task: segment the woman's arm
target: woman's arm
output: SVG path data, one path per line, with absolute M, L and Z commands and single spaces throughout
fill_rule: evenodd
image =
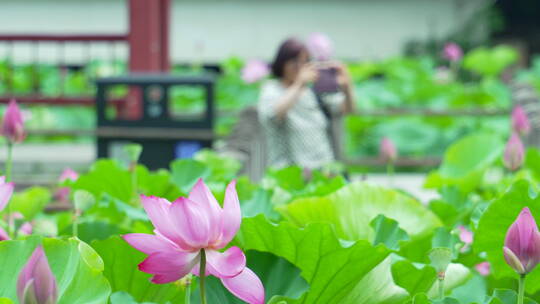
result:
M 274 109 L 276 117 L 281 120 L 285 118 L 288 112 L 299 99 L 306 85 L 310 82 L 314 81 L 317 77 L 317 70 L 310 64 L 305 64 L 301 69 L 292 85 L 288 87 L 284 94 L 280 97 L 278 102 L 276 104 Z
M 345 115 L 354 111 L 354 93 L 352 81 L 346 67 L 343 63 L 338 63 L 334 66 L 337 70 L 337 80 L 345 96 L 345 100 L 344 101 L 342 110 Z

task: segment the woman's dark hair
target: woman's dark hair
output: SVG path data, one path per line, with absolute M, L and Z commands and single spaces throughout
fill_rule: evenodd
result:
M 295 59 L 299 56 L 302 51 L 307 51 L 307 49 L 303 42 L 294 38 L 290 38 L 281 43 L 275 58 L 271 66 L 272 73 L 275 77 L 279 78 L 283 78 L 284 68 L 285 64 L 290 60 Z

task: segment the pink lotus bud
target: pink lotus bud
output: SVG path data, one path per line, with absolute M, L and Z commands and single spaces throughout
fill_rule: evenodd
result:
M 59 181 L 60 183 L 66 180 L 76 181 L 79 177 L 78 173 L 69 168 L 66 168 L 62 173 L 60 177 L 59 176 Z M 62 202 L 66 202 L 69 200 L 70 188 L 68 187 L 60 187 L 55 193 L 55 197 L 58 201 Z
M 478 272 L 479 274 L 483 276 L 487 276 L 489 275 L 491 271 L 490 270 L 490 266 L 489 262 L 483 262 L 474 266 L 474 267 Z
M 1 211 L 5 208 L 12 196 L 14 188 L 14 183 L 12 182 L 5 183 L 5 176 L 0 176 L 0 211 Z
M 540 233 L 533 217 L 528 207 L 523 208 L 518 217 L 510 227 L 507 232 L 503 249 L 505 261 L 519 274 L 526 274 L 533 270 L 540 261 Z
M 270 71 L 268 65 L 264 62 L 260 60 L 252 59 L 247 62 L 243 68 L 241 72 L 241 78 L 247 83 L 253 83 L 258 81 L 262 79 L 268 75 Z
M 460 46 L 454 43 L 447 43 L 444 47 L 443 53 L 443 57 L 448 60 L 454 62 L 458 61 L 462 58 L 463 54 L 462 50 Z
M 512 127 L 514 131 L 521 135 L 526 135 L 529 133 L 530 129 L 530 124 L 526 114 L 522 106 L 518 105 L 513 108 L 511 119 L 512 117 Z
M 1 227 L 0 228 L 0 241 L 10 240 L 10 238 L 6 231 Z
M 459 226 L 458 228 L 460 232 L 459 237 L 461 241 L 465 244 L 461 249 L 461 252 L 464 252 L 468 250 L 473 241 L 473 233 L 465 227 L 463 226 Z
M 21 112 L 15 100 L 13 98 L 9 103 L 3 118 L 2 133 L 10 142 L 14 143 L 18 143 L 23 141 L 26 136 L 23 119 Z
M 76 172 L 70 168 L 66 168 L 62 173 L 60 177 L 59 178 L 59 182 L 62 182 L 68 179 L 74 181 L 76 181 L 77 180 L 79 176 L 77 172 Z
M 42 246 L 38 246 L 34 251 L 27 263 L 21 271 L 17 283 L 17 294 L 20 304 L 55 304 L 57 300 L 57 287 L 55 278 L 51 270 Z
M 462 242 L 466 244 L 471 244 L 473 240 L 473 233 L 465 227 L 463 226 L 459 226 L 458 228 L 460 231 L 459 237 Z
M 386 163 L 387 163 L 395 161 L 397 157 L 397 151 L 395 146 L 391 140 L 387 137 L 383 137 L 383 138 L 380 143 L 380 152 L 379 150 L 380 158 Z
M 507 144 L 504 152 L 504 156 L 503 160 L 505 167 L 512 171 L 516 170 L 522 165 L 524 158 L 524 146 L 518 134 L 513 133 L 509 140 Z
M 333 48 L 332 43 L 328 36 L 324 34 L 320 33 L 313 33 L 309 35 L 309 36 L 306 42 L 306 46 L 309 52 L 314 59 L 323 61 L 324 60 L 328 60 L 332 57 L 333 53 Z

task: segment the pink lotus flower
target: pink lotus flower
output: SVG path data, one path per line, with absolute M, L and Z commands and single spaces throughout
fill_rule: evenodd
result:
M 465 227 L 463 226 L 459 226 L 458 228 L 460 231 L 460 233 L 459 237 L 462 242 L 466 244 L 471 244 L 473 240 L 473 233 Z
M 69 168 L 64 169 L 64 170 L 59 178 L 59 182 L 62 182 L 69 179 L 70 180 L 75 181 L 77 180 L 79 176 L 77 172 L 76 172 L 70 168 Z
M 332 43 L 328 36 L 324 34 L 320 33 L 313 33 L 308 36 L 306 43 L 306 46 L 309 52 L 314 59 L 322 61 L 328 60 L 332 57 L 333 53 L 333 48 Z
M 13 98 L 10 102 L 4 115 L 1 133 L 12 143 L 18 143 L 23 141 L 26 136 L 25 132 L 24 127 L 23 117 L 19 108 L 15 100 Z
M 187 198 L 181 197 L 172 203 L 162 198 L 141 196 L 143 206 L 155 228 L 155 235 L 136 233 L 124 235 L 123 238 L 132 246 L 138 250 L 149 255 L 139 266 L 140 270 L 154 275 L 151 279 L 152 283 L 161 284 L 176 281 L 190 273 L 199 276 L 199 262 L 203 253 L 206 257 L 206 275 L 212 275 L 220 278 L 225 287 L 237 297 L 249 303 L 264 303 L 265 294 L 263 285 L 259 279 L 246 265 L 246 258 L 240 248 L 233 246 L 224 251 L 220 252 L 233 238 L 239 229 L 241 221 L 241 213 L 238 197 L 235 189 L 236 181 L 231 182 L 227 187 L 224 202 L 222 209 L 203 181 L 200 178 Z
M 270 71 L 268 66 L 265 62 L 256 59 L 252 59 L 247 62 L 244 66 L 241 72 L 241 77 L 245 83 L 254 83 L 262 79 L 268 75 Z
M 529 133 L 530 129 L 530 124 L 526 114 L 523 108 L 519 105 L 518 105 L 513 108 L 511 119 L 512 117 L 512 127 L 514 131 L 521 135 L 526 135 Z
M 56 280 L 50 268 L 42 246 L 38 246 L 34 251 L 27 263 L 21 271 L 18 278 L 17 285 L 17 294 L 20 304 L 55 304 L 57 300 L 57 289 Z
M 461 47 L 455 43 L 447 43 L 444 47 L 443 53 L 443 57 L 448 60 L 452 62 L 454 62 L 458 61 L 462 58 L 463 54 Z
M 513 133 L 508 142 L 505 148 L 503 160 L 505 167 L 512 171 L 517 170 L 522 165 L 524 158 L 524 146 L 518 134 Z
M 76 181 L 79 177 L 78 173 L 69 168 L 66 168 L 62 173 L 59 179 L 60 184 L 66 180 Z M 66 202 L 69 200 L 70 188 L 68 187 L 61 187 L 56 191 L 55 196 L 58 201 L 62 202 Z
M 459 226 L 458 228 L 460 231 L 459 237 L 461 241 L 465 244 L 461 249 L 461 252 L 466 252 L 472 243 L 473 239 L 473 233 L 465 227 L 463 226 Z
M 19 227 L 18 234 L 21 235 L 28 235 L 32 234 L 33 227 L 31 223 L 29 222 L 25 222 Z M 16 226 L 15 225 L 15 221 L 17 220 L 24 219 L 24 217 L 21 213 L 17 212 L 13 212 L 15 213 L 12 213 L 9 219 L 9 225 L 12 227 Z M 0 241 L 9 240 L 11 239 L 5 230 L 1 227 L 0 228 Z
M 5 176 L 0 176 L 0 212 L 4 209 L 11 198 L 14 188 L 14 184 L 15 183 L 11 182 L 6 183 L 5 180 Z
M 383 138 L 380 143 L 380 148 L 379 150 L 380 158 L 386 163 L 392 162 L 396 160 L 397 156 L 397 150 L 395 146 L 391 140 L 387 137 L 383 137 Z
M 489 262 L 483 262 L 474 266 L 474 267 L 478 272 L 480 275 L 484 276 L 488 276 L 490 273 L 490 266 Z
M 505 260 L 514 270 L 520 274 L 526 274 L 533 270 L 540 261 L 540 233 L 533 217 L 528 207 L 523 208 L 518 217 L 510 227 L 507 232 L 503 249 Z

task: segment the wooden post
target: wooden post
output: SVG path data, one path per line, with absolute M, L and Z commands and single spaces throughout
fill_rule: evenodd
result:
M 153 73 L 168 72 L 170 68 L 169 57 L 169 42 L 170 0 L 129 0 L 129 69 L 130 73 Z M 143 112 L 141 94 L 143 92 L 130 90 L 127 97 L 127 102 L 125 106 L 120 109 L 120 117 L 124 119 L 137 119 L 141 117 Z

